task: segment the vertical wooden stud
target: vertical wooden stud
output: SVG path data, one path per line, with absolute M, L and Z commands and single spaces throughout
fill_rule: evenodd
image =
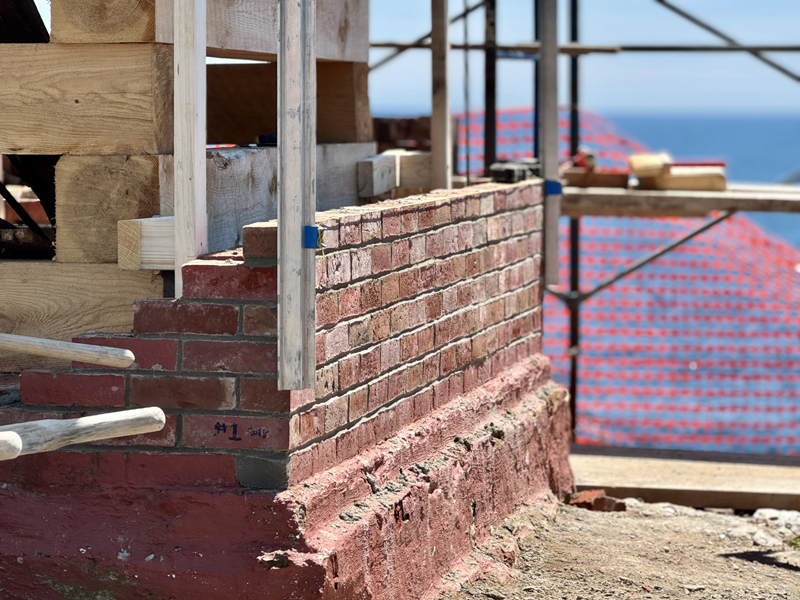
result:
M 315 387 L 315 249 L 306 247 L 304 240 L 310 239 L 304 228 L 315 225 L 316 193 L 316 87 L 315 26 L 316 0 L 283 0 L 280 4 L 280 43 L 278 65 L 278 264 L 278 389 L 307 389 Z
M 559 282 L 558 229 L 561 199 L 561 189 L 558 168 L 558 66 L 557 10 L 558 0 L 540 0 L 539 5 L 540 57 L 538 63 L 540 71 L 539 106 L 535 107 L 539 115 L 539 122 L 540 151 L 545 183 L 544 223 L 544 273 L 545 285 L 555 285 Z
M 206 185 L 206 0 L 175 0 L 174 5 L 174 187 L 175 245 L 175 297 L 182 297 L 182 279 L 181 266 L 207 251 Z
M 433 188 L 451 189 L 452 172 L 452 147 L 451 143 L 452 129 L 450 114 L 449 71 L 449 33 L 448 0 L 431 0 L 432 24 L 431 42 L 432 58 L 432 107 L 431 130 L 431 184 Z

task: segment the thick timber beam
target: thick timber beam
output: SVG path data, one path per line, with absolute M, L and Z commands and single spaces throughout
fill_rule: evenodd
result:
M 452 124 L 450 116 L 449 73 L 449 37 L 448 0 L 431 0 L 432 24 L 431 44 L 432 54 L 432 94 L 431 141 L 431 184 L 433 188 L 449 189 L 451 185 L 452 169 Z

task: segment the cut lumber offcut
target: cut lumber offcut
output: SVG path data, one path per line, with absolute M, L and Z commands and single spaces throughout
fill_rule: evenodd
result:
M 668 174 L 655 177 L 639 177 L 639 188 L 645 190 L 674 190 L 697 191 L 726 191 L 726 185 L 725 168 L 710 166 L 673 166 Z
M 0 433 L 0 461 L 7 460 L 11 460 L 18 457 L 22 449 L 22 440 L 18 434 L 10 431 Z
M 164 297 L 164 281 L 159 273 L 144 271 L 121 271 L 116 264 L 60 264 L 52 261 L 20 260 L 7 260 L 0 263 L 0 332 L 42 338 L 67 341 L 86 331 L 101 331 L 111 333 L 129 332 L 133 324 L 133 301 L 140 299 Z M 0 351 L 0 363 L 3 371 L 13 372 L 28 369 L 48 369 L 66 367 L 70 361 L 45 357 Z
M 129 350 L 99 346 L 90 346 L 83 344 L 0 333 L 0 350 L 22 353 L 107 366 L 125 368 L 135 363 L 135 355 Z
M 639 178 L 646 177 L 655 177 L 668 174 L 673 161 L 669 154 L 665 153 L 660 153 L 656 154 L 634 154 L 629 157 L 629 163 L 631 172 Z
M 51 0 L 52 41 L 58 43 L 113 43 L 154 42 L 171 44 L 173 40 L 173 0 Z M 209 56 L 267 60 L 275 60 L 278 52 L 278 0 L 208 0 L 207 15 L 207 52 Z M 369 50 L 368 29 L 368 0 L 317 0 L 317 55 L 320 59 L 367 62 Z
M 21 438 L 22 444 L 20 455 L 25 455 L 53 451 L 68 445 L 92 442 L 108 439 L 136 435 L 160 431 L 165 426 L 165 414 L 160 408 L 152 407 L 95 415 L 73 419 L 56 420 L 52 419 L 6 425 L 0 427 L 0 432 L 14 432 Z
M 121 270 L 171 270 L 175 268 L 175 250 L 174 217 L 155 217 L 142 219 L 124 220 L 118 222 L 118 265 Z
M 431 189 L 431 157 L 430 152 L 416 151 L 409 151 L 402 149 L 392 149 L 382 153 L 385 155 L 394 155 L 398 156 L 398 170 L 399 186 L 406 188 L 418 188 Z
M 0 154 L 158 154 L 172 151 L 173 140 L 172 47 L 155 44 L 4 44 L 0 59 L 0 71 L 5 75 L 0 90 L 0 113 L 4 117 L 0 131 Z
M 622 173 L 595 171 L 591 171 L 583 167 L 571 167 L 563 170 L 562 177 L 567 180 L 569 186 L 584 187 L 604 187 L 627 188 L 628 184 L 628 173 Z
M 357 163 L 359 197 L 370 198 L 390 191 L 399 186 L 399 174 L 398 165 L 399 159 L 397 154 L 383 154 L 368 158 Z

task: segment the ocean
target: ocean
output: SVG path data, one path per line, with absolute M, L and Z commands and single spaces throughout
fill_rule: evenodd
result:
M 631 138 L 647 146 L 654 151 L 666 150 L 676 159 L 717 159 L 727 161 L 727 180 L 744 183 L 781 183 L 794 174 L 800 176 L 800 116 L 722 116 L 676 115 L 672 116 L 603 114 L 606 119 L 614 124 L 619 135 Z M 767 232 L 780 237 L 800 249 L 800 213 L 747 213 Z

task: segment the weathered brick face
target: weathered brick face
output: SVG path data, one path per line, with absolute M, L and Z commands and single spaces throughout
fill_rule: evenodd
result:
M 74 341 L 132 349 L 138 359 L 130 369 L 121 370 L 76 363 L 70 371 L 59 373 L 29 371 L 22 375 L 22 406 L 4 411 L 5 419 L 27 420 L 43 414 L 60 417 L 126 407 L 159 406 L 169 415 L 164 432 L 82 448 L 94 452 L 125 442 L 131 451 L 177 454 L 218 453 L 234 456 L 240 483 L 247 486 L 285 487 L 329 468 L 382 441 L 456 397 L 481 385 L 522 359 L 541 351 L 541 287 L 542 209 L 541 184 L 533 182 L 509 186 L 490 185 L 317 214 L 326 247 L 316 253 L 316 389 L 292 392 L 277 390 L 277 230 L 274 222 L 246 226 L 243 252 L 220 253 L 183 266 L 185 297 L 178 300 L 156 299 L 137 302 L 134 308 L 134 329 L 131 335 L 84 334 Z M 256 459 L 272 462 L 271 476 L 251 478 L 240 465 Z

